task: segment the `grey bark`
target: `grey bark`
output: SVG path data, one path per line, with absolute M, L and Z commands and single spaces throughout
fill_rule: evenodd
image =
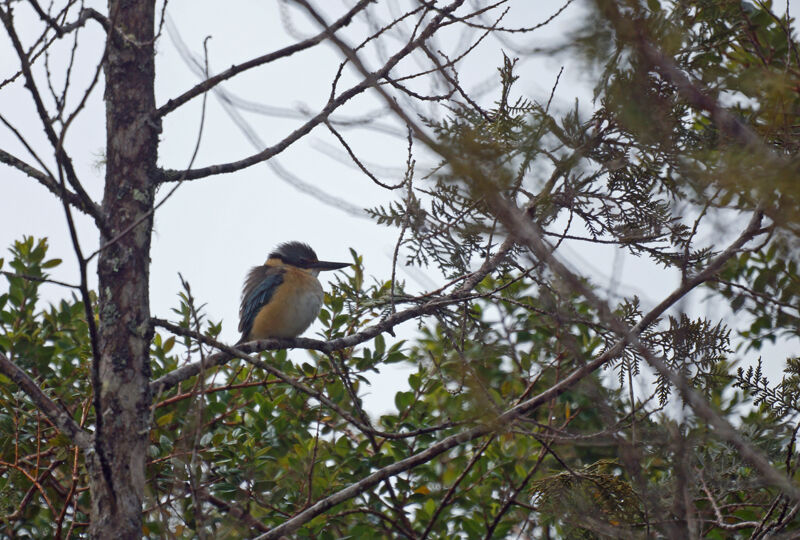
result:
M 149 388 L 150 370 L 148 353 L 152 335 L 149 323 L 149 255 L 159 126 L 151 120 L 155 109 L 154 88 L 154 4 L 153 0 L 139 1 L 109 0 L 109 20 L 115 31 L 110 33 L 105 70 L 106 129 L 107 133 L 105 190 L 102 205 L 111 236 L 101 238 L 102 250 L 98 261 L 99 301 L 98 363 L 95 367 L 97 418 L 95 447 L 87 454 L 92 498 L 90 535 L 95 538 L 138 539 L 142 534 L 142 514 L 151 399 Z M 124 235 L 118 236 L 140 220 L 139 224 Z

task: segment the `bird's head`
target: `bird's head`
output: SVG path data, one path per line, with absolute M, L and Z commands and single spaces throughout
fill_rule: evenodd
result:
M 327 270 L 334 270 L 350 266 L 351 263 L 345 263 L 325 261 L 320 261 L 312 248 L 305 243 L 294 241 L 279 244 L 269 255 L 266 266 L 291 266 L 305 270 L 316 276 L 320 271 Z

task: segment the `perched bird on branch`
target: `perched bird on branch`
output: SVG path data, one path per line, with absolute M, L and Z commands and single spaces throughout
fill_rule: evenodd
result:
M 323 301 L 323 290 L 317 276 L 321 270 L 332 270 L 348 267 L 351 263 L 320 261 L 311 247 L 303 243 L 294 241 L 281 244 L 269 255 L 266 264 L 252 268 L 245 282 L 241 299 L 239 331 L 243 334 L 240 343 L 259 339 L 296 337 L 306 330 L 317 317 Z

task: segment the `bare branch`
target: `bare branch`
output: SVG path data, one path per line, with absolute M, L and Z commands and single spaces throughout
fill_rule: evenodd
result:
M 296 176 L 286 169 L 274 157 L 266 162 L 277 176 L 296 189 L 324 203 L 356 217 L 368 218 L 363 209 L 343 199 L 331 194 Z M 226 113 L 249 141 L 256 151 L 263 149 L 266 145 L 256 131 L 238 110 L 242 105 L 243 100 L 234 96 L 222 87 L 218 86 L 212 89 Z M 175 45 L 180 56 L 191 70 L 204 79 L 208 77 L 208 66 L 201 67 L 198 59 L 194 57 L 188 49 L 175 28 L 170 25 L 168 31 Z M 204 104 L 208 94 L 204 93 L 203 98 Z M 190 163 L 186 170 L 191 169 Z M 245 102 L 248 106 L 253 104 Z
M 146 220 L 151 218 L 155 213 L 177 190 L 183 183 L 184 178 L 179 178 L 176 183 L 162 199 L 112 238 L 105 242 L 96 250 L 87 257 L 87 262 L 104 250 L 117 243 L 121 239 L 139 226 Z M 203 131 L 206 115 L 207 95 L 203 94 L 198 132 L 193 152 L 186 168 L 185 171 L 190 170 L 198 154 L 202 139 Z M 207 36 L 203 42 L 204 50 L 204 73 L 207 77 L 208 69 L 208 58 L 207 43 L 211 36 Z
M 0 271 L 0 274 L 10 278 L 19 278 L 30 281 L 44 283 L 48 283 L 74 289 L 80 289 L 80 286 L 44 277 L 28 275 L 5 271 Z
M 502 0 L 479 10 L 467 17 L 457 17 L 449 15 L 450 22 L 447 24 L 459 23 L 473 28 L 486 30 L 487 29 L 498 32 L 511 33 L 530 33 L 548 25 L 561 15 L 575 0 L 566 0 L 557 11 L 551 14 L 548 18 L 541 22 L 529 27 L 518 27 L 514 28 L 475 23 L 471 22 L 470 18 L 477 17 L 484 15 L 489 11 L 498 7 L 506 3 L 506 0 Z M 433 2 L 425 2 L 433 10 L 438 11 L 442 8 L 437 8 Z
M 735 523 L 727 523 L 712 493 L 709 489 L 702 475 L 702 472 L 698 470 L 697 473 L 701 481 L 701 487 L 713 509 L 717 519 L 716 523 L 714 525 L 724 530 L 739 530 L 747 528 L 755 528 L 759 527 L 760 523 L 755 521 L 742 521 Z
M 10 166 L 22 172 L 28 176 L 36 180 L 43 186 L 56 196 L 65 200 L 71 205 L 86 214 L 91 215 L 94 207 L 87 207 L 85 201 L 73 192 L 62 188 L 53 177 L 28 164 L 24 161 L 5 151 L 0 148 L 0 162 Z
M 385 189 L 392 190 L 402 188 L 406 181 L 404 180 L 395 185 L 389 185 L 379 180 L 361 161 L 356 155 L 342 135 L 332 126 L 330 122 L 326 121 L 325 124 L 333 135 L 337 138 L 352 160 L 361 171 L 377 185 Z
M 282 140 L 258 153 L 238 161 L 215 165 L 186 171 L 185 180 L 193 180 L 213 175 L 234 172 L 251 166 L 264 161 L 280 153 L 308 133 L 314 128 L 328 119 L 333 112 L 351 99 L 370 88 L 377 88 L 379 82 L 387 77 L 389 73 L 399 62 L 422 44 L 440 27 L 444 14 L 440 13 L 429 22 L 419 36 L 409 42 L 394 55 L 379 69 L 369 74 L 359 83 L 329 101 L 321 111 Z M 177 180 L 181 175 L 180 171 L 165 170 L 158 181 L 164 182 Z M 453 11 L 466 0 L 457 0 L 444 9 L 445 12 Z M 331 39 L 336 39 L 327 26 L 323 33 Z
M 355 217 L 368 218 L 363 209 L 341 198 L 331 194 L 296 176 L 286 169 L 274 157 L 266 162 L 277 176 L 296 189 L 314 198 L 323 203 L 343 211 Z M 259 150 L 267 146 L 256 131 L 237 109 L 239 100 L 223 88 L 216 86 L 213 90 L 225 111 L 255 149 Z M 193 71 L 205 78 L 208 72 L 206 68 L 200 68 L 181 40 L 176 30 L 170 27 L 169 32 L 173 38 L 179 53 L 182 58 Z M 203 95 L 204 102 L 207 94 Z M 187 169 L 191 169 L 191 165 Z
M 61 25 L 55 18 L 50 16 L 44 11 L 36 0 L 29 0 L 29 2 L 37 14 L 49 27 L 55 31 L 56 35 L 60 38 L 69 33 L 85 25 L 86 21 L 93 19 L 100 23 L 107 32 L 109 28 L 108 20 L 104 15 L 92 8 L 82 8 L 77 19 L 70 23 Z M 70 2 L 66 9 L 73 3 Z
M 460 474 L 453 482 L 438 505 L 421 536 L 421 540 L 426 540 L 443 510 L 449 505 L 459 485 L 478 461 L 483 457 L 483 454 L 488 447 L 495 439 L 495 435 L 489 435 L 483 444 L 473 455 Z M 540 462 L 543 455 L 542 452 L 538 461 Z
M 238 505 L 234 503 L 230 503 L 213 495 L 206 488 L 201 488 L 197 490 L 198 496 L 234 518 L 240 521 L 252 529 L 262 532 L 269 531 L 267 527 Z
M 321 344 L 331 343 L 314 340 L 306 340 L 302 338 L 257 341 L 239 345 L 238 349 L 227 345 L 199 333 L 176 325 L 160 319 L 152 319 L 153 324 L 169 330 L 177 335 L 188 336 L 223 352 L 205 358 L 199 362 L 185 366 L 151 383 L 151 388 L 156 395 L 173 386 L 172 381 L 169 376 L 175 374 L 184 375 L 196 370 L 201 376 L 205 369 L 226 363 L 233 358 L 239 358 L 274 375 L 277 379 L 314 398 L 336 413 L 365 434 L 391 439 L 403 439 L 452 427 L 458 424 L 448 422 L 416 430 L 399 433 L 386 432 L 375 429 L 365 421 L 359 420 L 326 397 L 323 393 L 309 386 L 302 380 L 291 377 L 273 366 L 247 354 L 256 346 L 261 350 L 276 350 L 290 347 L 289 343 L 300 340 Z M 267 347 L 261 349 L 262 342 Z M 184 371 L 184 368 L 193 369 Z
M 446 438 L 423 451 L 375 471 L 361 480 L 319 501 L 268 532 L 255 538 L 255 540 L 270 540 L 280 538 L 284 535 L 290 535 L 301 526 L 329 509 L 370 489 L 377 484 L 385 480 L 421 464 L 426 463 L 450 449 L 489 433 L 494 429 L 487 425 L 480 425 L 453 436 Z
M 317 45 L 325 38 L 327 32 L 323 31 L 313 37 L 231 67 L 193 87 L 177 97 L 169 100 L 154 112 L 154 117 L 162 117 L 199 95 L 207 92 L 220 83 L 245 71 L 289 56 Z M 350 24 L 354 16 L 367 7 L 371 0 L 360 0 L 353 8 L 331 25 L 331 30 L 335 31 Z
M 406 113 L 381 84 L 377 84 L 378 80 L 387 78 L 390 69 L 400 60 L 398 52 L 382 69 L 376 72 L 370 72 L 360 58 L 357 50 L 343 41 L 331 32 L 328 37 L 331 41 L 365 78 L 360 86 L 374 79 L 374 88 L 381 96 L 393 112 L 408 126 L 413 128 L 414 134 L 428 146 L 435 150 L 436 144 L 419 126 L 410 115 Z M 406 46 L 401 52 L 406 50 L 410 53 L 414 48 L 421 47 L 436 29 L 433 22 L 439 24 L 446 15 L 455 11 L 465 0 L 456 0 L 444 8 L 440 8 L 439 13 L 418 37 Z M 321 27 L 327 28 L 328 24 L 313 6 L 307 0 L 293 0 L 298 4 L 302 6 Z M 350 91 L 343 93 L 340 98 L 355 88 L 354 86 Z M 376 74 L 380 74 L 379 79 L 375 79 Z M 417 45 L 412 48 L 408 47 L 413 44 Z M 436 67 L 431 71 L 437 71 Z
M 28 89 L 33 99 L 39 117 L 46 135 L 53 148 L 57 160 L 63 167 L 66 173 L 67 179 L 84 206 L 87 213 L 93 217 L 97 226 L 104 234 L 108 232 L 101 209 L 88 195 L 78 179 L 70 158 L 60 144 L 60 140 L 54 130 L 34 79 L 29 61 L 14 27 L 10 11 L 0 9 L 0 18 L 11 40 L 19 60 L 25 80 L 25 85 Z
M 56 33 L 59 37 L 63 36 L 63 31 L 56 21 L 43 11 L 37 0 L 29 0 L 29 2 L 39 17 L 49 25 Z

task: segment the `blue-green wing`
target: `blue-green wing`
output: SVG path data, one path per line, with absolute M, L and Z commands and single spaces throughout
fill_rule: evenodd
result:
M 260 266 L 252 269 L 247 277 L 243 291 L 240 309 L 240 317 L 239 330 L 242 334 L 242 340 L 247 339 L 251 331 L 256 317 L 260 309 L 270 301 L 278 287 L 283 281 L 284 270 L 277 267 Z

